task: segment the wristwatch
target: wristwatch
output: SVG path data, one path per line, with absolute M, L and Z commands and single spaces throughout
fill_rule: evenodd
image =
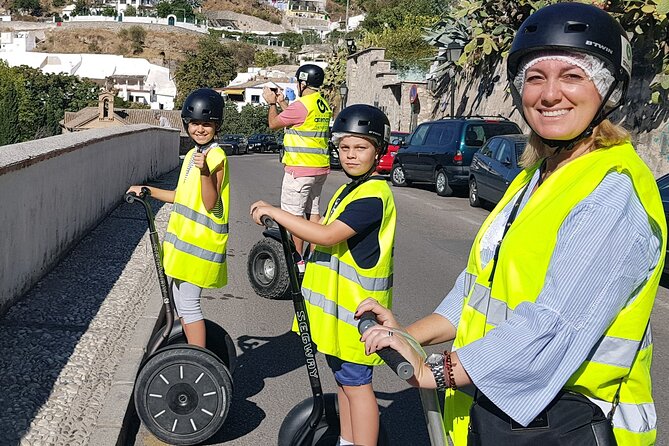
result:
M 447 387 L 445 378 L 444 373 L 444 356 L 441 352 L 437 354 L 433 353 L 426 358 L 424 363 L 430 368 L 434 376 L 438 391 L 439 390 L 443 390 Z

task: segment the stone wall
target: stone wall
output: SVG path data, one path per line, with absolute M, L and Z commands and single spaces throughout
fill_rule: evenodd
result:
M 33 141 L 0 147 L 0 227 L 4 233 L 0 240 L 0 314 L 48 271 L 87 233 L 120 203 L 129 185 L 142 183 L 172 170 L 178 166 L 179 132 L 148 125 L 134 125 L 109 129 L 97 129 L 60 135 Z
M 426 82 L 403 82 L 391 68 L 391 61 L 385 58 L 385 48 L 368 48 L 347 57 L 347 75 L 346 80 L 349 90 L 347 98 L 347 105 L 360 104 L 369 104 L 381 108 L 387 115 L 390 121 L 392 130 L 408 132 L 414 128 L 416 124 L 430 119 L 434 103 L 432 95 L 426 92 Z M 416 84 L 417 98 L 413 105 L 413 113 L 410 98 L 410 89 Z

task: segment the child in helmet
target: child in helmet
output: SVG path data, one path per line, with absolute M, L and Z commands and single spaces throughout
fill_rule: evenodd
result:
M 223 119 L 223 98 L 215 90 L 204 88 L 193 91 L 186 99 L 183 105 L 181 115 L 184 126 L 196 146 L 185 155 L 176 190 L 166 190 L 150 186 L 135 185 L 129 188 L 128 192 L 140 193 L 142 187 L 147 187 L 152 197 L 165 202 L 174 203 L 163 244 L 163 266 L 169 282 L 176 309 L 189 344 L 205 347 L 206 333 L 200 302 L 202 288 L 219 288 L 227 283 L 226 247 L 228 235 L 229 186 L 228 165 L 225 152 L 215 141 Z
M 332 128 L 332 142 L 338 146 L 342 166 L 346 174 L 352 181 L 340 187 L 330 202 L 326 213 L 319 223 L 303 219 L 259 200 L 251 206 L 251 216 L 259 225 L 261 216 L 268 215 L 292 233 L 316 245 L 314 252 L 308 261 L 302 287 L 314 342 L 320 352 L 324 353 L 337 381 L 341 432 L 339 445 L 377 445 L 379 426 L 378 407 L 372 387 L 372 366 L 381 364 L 382 360 L 377 355 L 367 356 L 359 335 L 354 315 L 357 305 L 367 297 L 373 297 L 386 307 L 390 308 L 392 301 L 393 252 L 396 216 L 393 196 L 385 180 L 371 177 L 380 158 L 386 150 L 390 134 L 389 122 L 383 111 L 368 105 L 358 104 L 345 108 L 337 117 Z

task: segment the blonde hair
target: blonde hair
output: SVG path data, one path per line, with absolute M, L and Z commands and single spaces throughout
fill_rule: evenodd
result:
M 593 150 L 604 148 L 630 141 L 631 137 L 628 131 L 619 125 L 613 123 L 606 118 L 594 129 L 592 138 L 594 138 Z M 519 163 L 521 167 L 528 168 L 545 158 L 554 154 L 555 150 L 544 143 L 539 135 L 533 131 L 531 132 L 528 143 L 521 156 Z

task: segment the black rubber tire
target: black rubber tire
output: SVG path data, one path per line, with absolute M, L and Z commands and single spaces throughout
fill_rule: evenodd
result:
M 251 249 L 248 256 L 247 269 L 248 278 L 255 292 L 261 297 L 269 299 L 284 299 L 289 297 L 289 289 L 290 285 L 287 265 L 281 243 L 274 239 L 267 237 L 257 242 Z
M 332 393 L 327 393 L 323 395 L 324 399 L 324 413 L 313 431 L 313 435 L 310 442 L 310 446 L 335 446 L 338 441 L 340 433 L 339 416 L 337 395 Z M 291 409 L 280 426 L 277 445 L 280 446 L 293 446 L 291 441 L 302 425 L 306 423 L 311 412 L 313 403 L 311 398 L 307 398 Z M 377 445 L 380 446 L 388 446 L 391 444 L 387 433 L 383 425 L 381 423 Z
M 479 196 L 478 191 L 478 187 L 476 179 L 473 176 L 469 181 L 469 203 L 471 207 L 481 207 L 482 201 Z
M 406 178 L 402 166 L 399 164 L 394 164 L 391 169 L 390 178 L 393 185 L 397 187 L 404 187 L 410 185 L 410 181 L 406 180 Z
M 453 195 L 453 191 L 448 183 L 448 177 L 443 169 L 439 169 L 435 174 L 435 188 L 437 195 L 444 197 Z
M 145 363 L 137 377 L 134 390 L 134 401 L 139 418 L 147 429 L 158 439 L 171 445 L 193 445 L 203 442 L 218 432 L 223 425 L 228 413 L 232 396 L 232 378 L 226 366 L 212 354 L 196 347 L 179 347 L 160 350 Z
M 236 350 L 234 342 L 231 337 L 223 327 L 212 321 L 205 319 L 206 337 L 206 343 L 207 349 L 216 355 L 225 365 L 230 372 L 233 373 L 236 366 Z M 175 316 L 175 322 L 165 345 L 185 345 L 187 342 L 180 320 Z M 153 345 L 163 333 L 163 327 L 154 334 L 148 345 Z

